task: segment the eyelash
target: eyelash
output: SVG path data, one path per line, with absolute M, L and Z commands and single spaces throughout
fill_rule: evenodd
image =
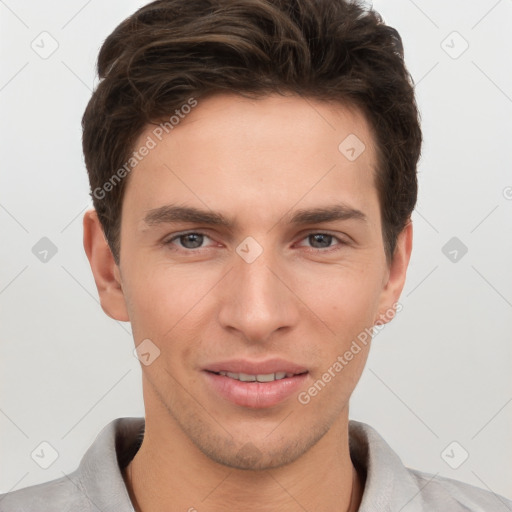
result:
M 309 250 L 311 252 L 318 252 L 327 253 L 335 251 L 340 249 L 344 246 L 348 245 L 348 242 L 330 233 L 321 231 L 312 231 L 305 234 L 301 240 L 307 239 L 310 235 L 318 235 L 318 234 L 330 236 L 335 240 L 337 240 L 339 243 L 333 246 L 325 248 L 314 248 L 310 247 Z M 207 233 L 200 231 L 189 231 L 187 232 L 183 232 L 172 236 L 172 237 L 165 240 L 161 243 L 165 246 L 170 246 L 172 242 L 182 237 L 193 234 L 201 235 L 211 239 Z M 190 249 L 181 247 L 175 250 L 191 253 L 198 252 L 202 249 L 209 249 L 206 247 L 201 247 Z

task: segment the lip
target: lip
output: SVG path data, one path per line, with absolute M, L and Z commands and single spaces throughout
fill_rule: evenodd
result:
M 269 382 L 244 382 L 225 376 L 210 372 L 206 370 L 202 372 L 205 376 L 209 388 L 225 399 L 236 405 L 244 407 L 260 409 L 275 406 L 287 399 L 293 394 L 297 394 L 300 388 L 308 377 L 308 373 L 286 377 L 282 379 Z
M 223 398 L 238 406 L 261 409 L 278 405 L 292 395 L 297 393 L 308 377 L 308 369 L 302 366 L 283 359 L 275 359 L 261 361 L 254 361 L 238 359 L 213 363 L 206 366 L 202 372 L 206 379 L 208 387 Z M 244 382 L 222 375 L 215 373 L 220 371 L 233 373 L 262 374 L 268 374 L 282 372 L 296 375 L 269 382 Z

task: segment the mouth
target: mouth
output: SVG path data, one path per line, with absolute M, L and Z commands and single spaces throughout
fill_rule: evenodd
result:
M 294 377 L 298 375 L 302 375 L 309 372 L 306 371 L 298 373 L 294 373 L 281 371 L 273 373 L 263 374 L 234 373 L 233 372 L 223 371 L 215 372 L 211 371 L 210 373 L 213 373 L 217 375 L 225 376 L 232 379 L 243 382 L 258 382 L 262 383 L 271 382 L 288 378 Z
M 201 372 L 206 378 L 206 382 L 209 392 L 213 394 L 216 399 L 220 398 L 238 406 L 253 408 L 268 408 L 284 402 L 298 392 L 308 378 L 309 372 L 305 367 L 280 359 L 276 359 L 263 362 L 241 360 L 234 360 L 212 364 Z

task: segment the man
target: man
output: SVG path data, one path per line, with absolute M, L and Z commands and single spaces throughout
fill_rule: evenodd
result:
M 341 0 L 254 0 L 222 1 L 158 0 L 138 10 L 108 37 L 99 53 L 98 72 L 101 80 L 83 116 L 83 147 L 95 209 L 84 215 L 84 244 L 105 313 L 116 320 L 130 321 L 142 369 L 145 418 L 119 418 L 105 427 L 72 475 L 0 496 L 0 509 L 7 512 L 24 510 L 207 511 L 478 511 L 512 510 L 512 502 L 469 485 L 406 468 L 374 428 L 348 419 L 349 400 L 367 360 L 372 329 L 391 320 L 398 309 L 412 247 L 411 215 L 417 196 L 416 170 L 422 138 L 412 84 L 404 63 L 400 36 L 374 12 Z

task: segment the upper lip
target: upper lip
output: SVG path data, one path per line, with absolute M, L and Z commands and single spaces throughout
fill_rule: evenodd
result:
M 243 373 L 253 375 L 263 375 L 281 372 L 296 374 L 307 372 L 307 368 L 292 362 L 278 358 L 275 358 L 262 361 L 253 361 L 245 359 L 234 359 L 212 363 L 204 367 L 203 370 L 214 372 L 219 372 L 221 371 L 233 373 Z

